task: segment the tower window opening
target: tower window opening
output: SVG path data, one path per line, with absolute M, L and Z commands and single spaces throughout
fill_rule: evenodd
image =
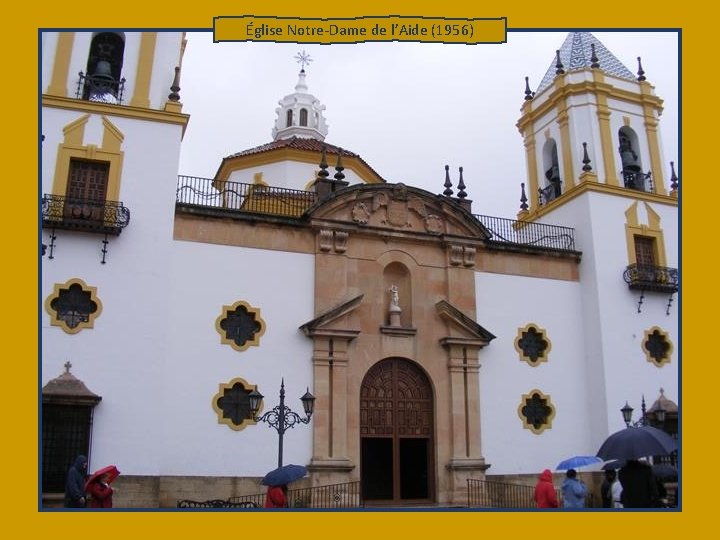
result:
M 86 69 L 86 75 L 81 74 L 82 92 L 82 98 L 86 100 L 117 104 L 121 102 L 124 79 L 121 79 L 125 43 L 121 36 L 112 32 L 103 32 L 94 36 L 91 43 Z
M 622 167 L 621 174 L 626 188 L 642 191 L 651 191 L 651 187 L 649 183 L 651 175 L 642 172 L 642 165 L 640 157 L 637 151 L 638 144 L 637 137 L 633 130 L 627 127 L 622 127 L 618 133 L 619 139 L 619 151 Z
M 291 127 L 293 124 L 293 111 L 289 109 L 286 114 L 286 127 Z
M 303 108 L 300 111 L 299 125 L 302 126 L 307 126 L 308 124 L 308 114 L 307 109 Z

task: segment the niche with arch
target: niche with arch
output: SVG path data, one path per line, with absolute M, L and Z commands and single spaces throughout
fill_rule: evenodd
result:
M 389 324 L 389 307 L 392 301 L 390 289 L 393 286 L 397 287 L 397 299 L 401 312 L 400 316 L 401 326 L 406 327 L 412 327 L 413 316 L 412 311 L 412 282 L 410 273 L 407 267 L 403 264 L 399 262 L 393 262 L 386 265 L 383 271 L 384 311 L 386 315 L 385 324 Z

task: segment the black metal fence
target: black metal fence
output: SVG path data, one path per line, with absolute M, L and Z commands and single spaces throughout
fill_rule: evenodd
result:
M 261 185 L 235 182 L 216 182 L 212 179 L 187 176 L 178 176 L 179 180 L 176 195 L 176 202 L 194 206 L 209 207 L 238 210 L 243 212 L 275 215 L 293 217 L 300 217 L 315 201 L 317 196 L 314 192 Z
M 360 481 L 304 488 L 288 490 L 287 496 L 289 508 L 354 508 L 363 507 L 364 503 L 361 496 Z M 232 497 L 227 501 L 234 504 L 243 503 L 253 503 L 260 507 L 264 507 L 265 493 Z
M 539 247 L 556 250 L 575 251 L 574 228 L 533 222 L 527 222 L 503 218 L 481 215 L 474 215 L 491 234 L 490 242 L 501 244 L 512 244 L 520 246 Z

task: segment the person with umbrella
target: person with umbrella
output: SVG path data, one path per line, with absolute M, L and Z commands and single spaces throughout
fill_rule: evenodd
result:
M 114 489 L 109 484 L 119 475 L 119 471 L 115 465 L 110 465 L 100 469 L 92 474 L 85 483 L 85 490 L 90 496 L 90 508 L 112 508 L 113 504 L 112 499 Z
M 289 465 L 281 466 L 266 474 L 261 483 L 268 486 L 264 508 L 288 508 L 287 490 L 288 492 L 287 484 L 303 477 L 307 474 L 307 468 L 301 465 L 287 464 Z
M 628 459 L 626 463 L 619 471 L 618 477 L 622 487 L 621 502 L 625 508 L 650 508 L 655 507 L 659 498 L 657 485 L 657 481 L 649 465 L 636 459 Z
M 566 477 L 561 487 L 563 498 L 564 508 L 584 508 L 587 494 L 587 488 L 584 482 L 577 478 L 577 473 L 575 469 L 568 469 L 566 473 Z
M 67 475 L 65 490 L 64 506 L 67 508 L 84 508 L 86 505 L 86 496 L 84 487 L 88 461 L 85 455 L 78 455 L 73 464 L 70 468 Z

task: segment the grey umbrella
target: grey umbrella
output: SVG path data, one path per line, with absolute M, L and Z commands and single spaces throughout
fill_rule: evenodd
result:
M 668 455 L 679 447 L 677 442 L 665 432 L 651 426 L 642 426 L 640 427 L 628 427 L 609 436 L 602 444 L 596 455 L 604 460 L 621 459 L 637 459 L 641 457 L 661 455 Z

